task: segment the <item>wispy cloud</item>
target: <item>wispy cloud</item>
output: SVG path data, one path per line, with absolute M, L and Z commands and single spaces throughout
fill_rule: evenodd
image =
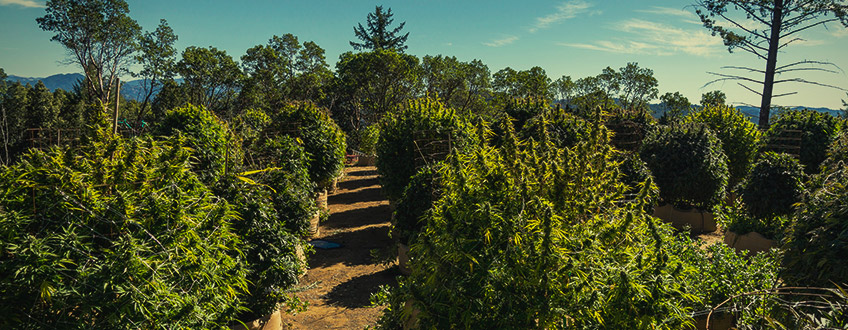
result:
M 627 35 L 614 40 L 603 40 L 590 43 L 560 43 L 564 46 L 615 53 L 659 55 L 663 56 L 679 54 L 684 54 L 707 57 L 714 55 L 722 50 L 722 43 L 720 39 L 712 36 L 703 29 L 684 29 L 664 24 L 637 19 L 629 19 L 614 26 L 614 30 L 622 32 Z
M 518 40 L 519 38 L 518 36 L 510 35 L 511 36 L 506 36 L 503 38 L 494 40 L 490 42 L 484 42 L 483 44 L 490 47 L 499 47 L 503 46 L 508 45 Z
M 38 1 L 30 0 L 0 0 L 0 6 L 7 6 L 16 5 L 29 8 L 44 8 L 45 6 L 44 4 Z
M 551 14 L 537 18 L 535 24 L 529 31 L 532 33 L 538 31 L 538 30 L 547 28 L 556 23 L 573 18 L 580 14 L 588 12 L 590 8 L 595 5 L 582 0 L 570 0 L 562 3 L 557 7 L 557 11 Z
M 635 10 L 636 12 L 652 14 L 666 16 L 675 16 L 683 18 L 698 18 L 694 13 L 681 9 L 666 7 L 655 6 L 650 9 L 645 9 Z

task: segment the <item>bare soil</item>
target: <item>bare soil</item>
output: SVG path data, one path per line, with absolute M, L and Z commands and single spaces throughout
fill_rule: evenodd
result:
M 399 273 L 395 265 L 381 265 L 371 257 L 370 250 L 384 250 L 394 245 L 393 241 L 388 237 L 391 213 L 388 202 L 382 192 L 377 177 L 376 167 L 371 166 L 359 166 L 345 168 L 346 177 L 338 186 L 338 190 L 328 197 L 330 217 L 320 225 L 319 239 L 341 244 L 342 248 L 325 250 L 318 249 L 308 258 L 309 269 L 306 275 L 300 279 L 298 298 L 309 303 L 307 311 L 292 315 L 285 315 L 283 322 L 290 329 L 362 329 L 366 326 L 375 324 L 381 312 L 381 308 L 370 307 L 370 295 L 378 290 L 379 285 L 395 285 Z

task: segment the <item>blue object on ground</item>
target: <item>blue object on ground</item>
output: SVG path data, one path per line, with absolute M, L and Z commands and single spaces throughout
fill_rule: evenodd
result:
M 309 242 L 307 242 L 311 245 L 316 248 L 323 249 L 333 249 L 342 247 L 342 245 L 338 243 L 328 241 L 324 240 L 313 240 Z

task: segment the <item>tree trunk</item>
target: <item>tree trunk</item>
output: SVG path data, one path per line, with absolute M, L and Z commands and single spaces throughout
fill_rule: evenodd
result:
M 772 95 L 773 93 L 774 81 L 781 30 L 784 0 L 774 0 L 774 10 L 772 14 L 771 28 L 769 42 L 769 47 L 767 57 L 767 65 L 765 75 L 759 118 L 759 128 L 763 130 L 768 129 Z

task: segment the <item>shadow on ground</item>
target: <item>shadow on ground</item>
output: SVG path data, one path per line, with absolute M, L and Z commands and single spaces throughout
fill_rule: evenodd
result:
M 376 226 L 354 231 L 343 231 L 335 232 L 329 231 L 320 239 L 342 244 L 342 248 L 324 250 L 320 249 L 316 249 L 316 253 L 309 258 L 309 268 L 328 267 L 340 263 L 350 266 L 377 264 L 377 262 L 371 257 L 370 252 L 373 249 L 381 249 L 392 244 L 392 240 L 388 236 L 390 226 Z
M 384 285 L 393 285 L 397 284 L 396 277 L 399 273 L 396 267 L 391 267 L 379 272 L 360 276 L 352 278 L 346 282 L 339 284 L 324 296 L 329 305 L 338 306 L 349 308 L 355 308 L 366 307 L 370 305 L 370 294 L 377 292 L 379 286 Z
M 360 190 L 343 192 L 332 195 L 328 197 L 328 202 L 330 205 L 343 204 L 353 204 L 363 202 L 377 202 L 385 200 L 385 198 L 382 193 L 382 189 L 379 187 L 365 188 Z
M 326 221 L 321 224 L 323 226 L 322 230 L 329 230 L 346 229 L 386 222 L 391 219 L 391 211 L 387 204 L 358 209 L 354 209 L 336 213 L 332 213 Z

